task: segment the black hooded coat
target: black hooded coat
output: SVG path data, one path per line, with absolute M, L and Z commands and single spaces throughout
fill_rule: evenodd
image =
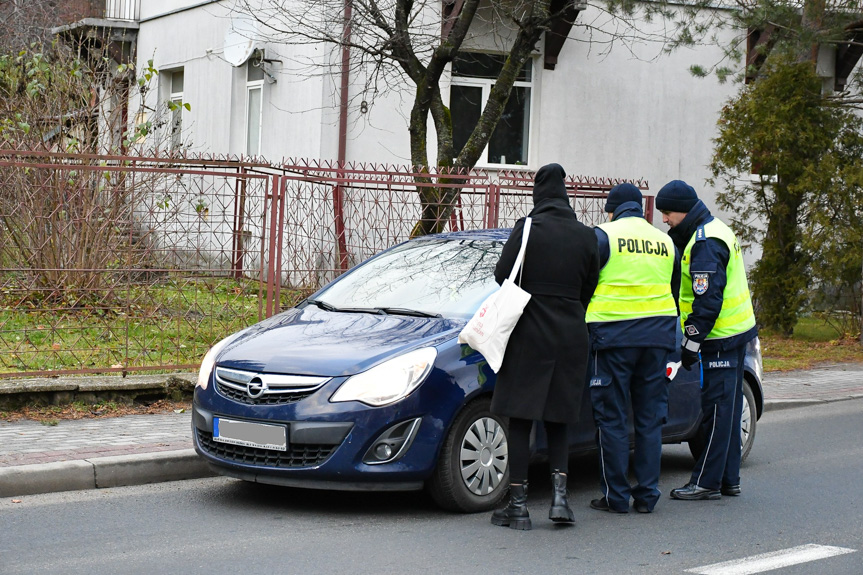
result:
M 577 221 L 566 194 L 563 168 L 557 164 L 548 164 L 536 172 L 533 193 L 534 206 L 529 215 L 532 219 L 520 284 L 532 296 L 510 338 L 496 382 L 491 408 L 494 413 L 505 416 L 562 423 L 578 422 L 584 392 L 588 352 L 588 332 L 585 320 L 585 311 L 598 281 L 599 265 L 597 241 L 593 230 Z M 495 269 L 495 279 L 500 285 L 509 276 L 520 248 L 525 219 L 521 218 L 516 222 Z

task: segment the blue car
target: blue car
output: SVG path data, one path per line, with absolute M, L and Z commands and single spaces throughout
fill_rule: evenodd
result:
M 507 421 L 489 411 L 496 376 L 479 353 L 457 342 L 457 335 L 479 305 L 497 287 L 492 273 L 510 230 L 499 229 L 438 234 L 407 241 L 378 254 L 350 270 L 296 306 L 218 342 L 204 357 L 194 395 L 192 431 L 196 450 L 217 473 L 244 480 L 279 485 L 342 490 L 427 490 L 443 508 L 468 512 L 491 509 L 502 499 L 508 486 Z M 695 437 L 701 416 L 698 371 L 680 370 L 670 383 L 669 418 L 662 432 L 666 443 L 688 442 L 695 455 L 703 448 Z M 756 339 L 747 351 L 743 439 L 744 458 L 750 451 L 763 406 L 760 348 Z M 581 423 L 569 430 L 572 454 L 595 450 L 595 434 L 589 401 L 584 401 Z M 540 430 L 533 445 L 536 459 L 543 458 L 545 441 Z

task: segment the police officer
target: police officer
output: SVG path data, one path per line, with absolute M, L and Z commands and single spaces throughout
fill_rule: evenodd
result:
M 689 369 L 700 362 L 703 373 L 701 398 L 703 417 L 701 431 L 706 446 L 699 458 L 687 484 L 671 491 L 671 498 L 687 500 L 719 499 L 723 495 L 740 495 L 741 427 L 743 392 L 744 355 L 746 343 L 756 337 L 757 331 L 740 245 L 731 229 L 712 215 L 691 186 L 680 180 L 674 180 L 665 185 L 656 196 L 656 207 L 663 213 L 663 222 L 670 226 L 669 235 L 682 253 L 680 299 L 681 320 L 684 332 L 681 350 L 682 367 Z
M 596 228 L 601 266 L 599 281 L 586 313 L 590 336 L 592 355 L 588 370 L 589 386 L 597 432 L 601 472 L 602 498 L 590 502 L 593 509 L 627 514 L 631 496 L 637 512 L 650 513 L 660 497 L 658 484 L 662 443 L 661 428 L 666 419 L 668 396 L 666 369 L 668 355 L 676 349 L 677 315 L 677 293 L 680 283 L 680 262 L 673 242 L 644 219 L 641 192 L 633 184 L 619 184 L 610 191 L 605 208 L 610 220 Z M 637 484 L 634 488 L 629 484 L 628 469 L 630 447 L 627 414 L 631 399 L 635 433 L 635 449 L 633 471 Z

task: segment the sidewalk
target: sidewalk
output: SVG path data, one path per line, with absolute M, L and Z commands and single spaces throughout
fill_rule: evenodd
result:
M 38 493 L 123 486 L 210 476 L 211 472 L 193 450 L 191 436 L 191 413 L 151 415 L 135 415 L 102 419 L 62 420 L 55 426 L 47 426 L 35 421 L 0 422 L 0 497 L 14 497 Z M 764 380 L 765 411 L 863 397 L 863 364 L 842 364 L 806 371 L 766 373 Z

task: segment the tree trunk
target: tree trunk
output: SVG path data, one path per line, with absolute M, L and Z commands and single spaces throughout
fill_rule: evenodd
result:
M 793 194 L 785 190 L 777 190 L 776 198 L 768 224 L 768 230 L 764 237 L 762 257 L 753 273 L 758 276 L 759 293 L 755 293 L 759 306 L 759 319 L 765 327 L 778 331 L 784 335 L 790 336 L 797 321 L 798 313 L 804 299 L 804 291 L 807 284 L 806 269 L 799 247 L 800 237 L 798 218 L 803 199 L 799 194 Z M 785 186 L 781 183 L 776 183 L 777 187 Z
M 797 61 L 804 62 L 809 61 L 815 64 L 818 58 L 820 36 L 823 28 L 823 21 L 826 10 L 826 0 L 805 0 L 803 10 L 801 25 L 801 43 Z
M 515 81 L 543 32 L 547 30 L 550 22 L 550 0 L 539 0 L 533 4 L 530 11 L 522 17 L 519 23 L 519 31 L 501 72 L 491 90 L 488 100 L 485 104 L 481 117 L 457 158 L 453 162 L 452 121 L 448 108 L 443 104 L 438 87 L 433 90 L 427 110 L 431 110 L 438 139 L 438 165 L 444 167 L 451 166 L 468 171 L 476 165 L 497 126 L 510 95 Z M 442 232 L 458 200 L 461 186 L 436 188 L 426 188 L 418 191 L 422 205 L 422 215 L 412 231 L 412 236 Z M 460 182 L 464 178 L 453 178 Z

